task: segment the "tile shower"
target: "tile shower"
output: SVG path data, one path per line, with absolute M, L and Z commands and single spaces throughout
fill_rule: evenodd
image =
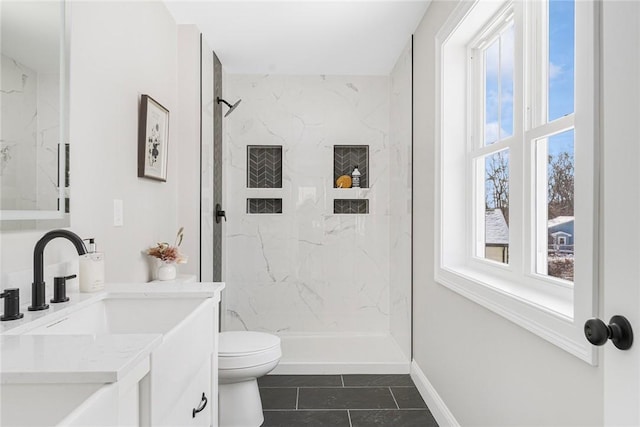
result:
M 223 305 L 223 330 L 252 330 L 276 333 L 283 338 L 283 357 L 277 373 L 407 373 L 410 359 L 410 255 L 411 133 L 411 52 L 408 44 L 391 76 L 326 76 L 224 75 L 224 97 L 243 100 L 242 104 L 224 123 L 224 198 L 228 220 L 225 233 L 225 280 L 227 284 Z M 355 160 L 362 174 L 362 188 L 335 188 L 335 176 L 352 170 Z

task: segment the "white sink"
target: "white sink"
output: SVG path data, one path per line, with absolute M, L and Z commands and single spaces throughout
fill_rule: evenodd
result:
M 188 385 L 205 361 L 212 362 L 211 356 L 214 352 L 214 336 L 211 332 L 215 322 L 214 316 L 215 307 L 213 299 L 205 297 L 186 297 L 182 295 L 175 295 L 171 297 L 155 297 L 148 294 L 142 294 L 107 296 L 62 316 L 55 316 L 52 320 L 22 333 L 26 335 L 95 335 L 118 334 L 162 334 L 162 342 L 151 354 L 151 369 L 148 380 L 153 398 L 149 419 L 145 419 L 145 424 L 156 426 L 183 425 L 173 423 L 171 416 L 173 405 L 187 389 Z M 207 395 L 211 396 L 211 392 L 207 390 Z
M 107 298 L 103 299 L 29 331 L 24 334 L 39 335 L 48 335 L 119 334 L 137 334 L 154 333 L 165 334 L 170 331 L 193 312 L 206 298 L 152 298 L 148 297 L 136 298 Z

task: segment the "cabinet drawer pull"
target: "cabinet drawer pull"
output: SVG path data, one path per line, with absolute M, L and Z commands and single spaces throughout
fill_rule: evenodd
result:
M 207 405 L 208 401 L 208 400 L 204 392 L 203 392 L 200 404 L 198 407 L 199 408 L 194 408 L 192 411 L 192 418 L 195 418 L 196 414 L 197 414 L 203 410 L 204 410 Z

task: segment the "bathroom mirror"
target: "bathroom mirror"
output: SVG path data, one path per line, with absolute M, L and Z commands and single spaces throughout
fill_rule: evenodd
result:
M 68 21 L 64 1 L 48 1 L 2 0 L 0 4 L 0 229 L 5 230 L 45 229 L 69 226 L 69 191 L 68 84 L 68 64 L 69 52 Z

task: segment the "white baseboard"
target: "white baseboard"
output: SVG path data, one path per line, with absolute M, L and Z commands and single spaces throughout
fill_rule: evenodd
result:
M 443 427 L 447 426 L 452 427 L 460 427 L 460 425 L 455 418 L 426 376 L 415 361 L 414 359 L 411 363 L 410 373 L 411 377 L 432 414 L 439 426 Z

